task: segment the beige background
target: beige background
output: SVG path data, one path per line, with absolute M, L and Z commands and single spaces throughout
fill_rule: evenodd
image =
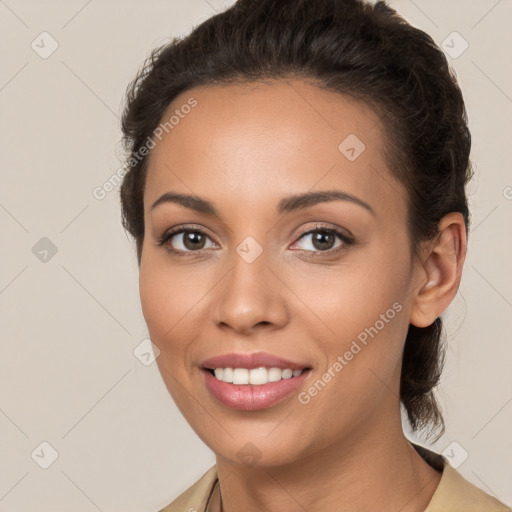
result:
M 0 0 L 0 39 L 2 62 L 0 73 L 1 149 L 0 227 L 2 241 L 0 275 L 1 341 L 0 374 L 0 511 L 156 511 L 189 486 L 214 463 L 214 456 L 186 423 L 167 394 L 155 364 L 145 366 L 132 352 L 148 336 L 139 305 L 136 261 L 134 247 L 121 228 L 117 188 L 100 201 L 91 193 L 120 168 L 119 119 L 125 88 L 151 49 L 176 35 L 188 32 L 192 27 L 231 3 L 212 0 L 122 1 L 56 1 Z M 458 58 L 450 57 L 466 97 L 474 143 L 472 155 L 477 176 L 470 186 L 473 225 L 460 293 L 445 315 L 450 346 L 440 393 L 448 430 L 433 449 L 452 453 L 459 471 L 470 481 L 512 506 L 512 346 L 510 333 L 512 312 L 512 175 L 510 169 L 512 95 L 510 63 L 512 4 L 510 0 L 451 1 L 431 0 L 397 0 L 389 2 L 411 22 L 427 31 L 440 44 L 456 30 L 470 45 Z M 49 238 L 58 251 L 43 258 L 42 237 Z M 463 40 L 447 38 L 451 53 L 462 49 Z M 50 50 L 53 38 L 59 48 L 45 59 L 39 53 Z M 52 446 L 59 456 L 46 470 L 39 465 L 51 462 Z

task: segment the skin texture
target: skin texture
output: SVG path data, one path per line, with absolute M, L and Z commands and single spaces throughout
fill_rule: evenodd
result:
M 161 352 L 157 360 L 162 377 L 176 404 L 197 434 L 216 454 L 224 512 L 269 510 L 417 512 L 425 510 L 442 476 L 419 457 L 404 436 L 400 419 L 399 384 L 402 352 L 409 323 L 422 327 L 429 325 L 447 308 L 458 290 L 466 249 L 466 236 L 462 215 L 453 212 L 441 220 L 439 237 L 421 247 L 420 259 L 411 257 L 406 220 L 408 204 L 404 187 L 392 177 L 383 155 L 385 128 L 370 108 L 347 97 L 319 89 L 306 80 L 197 87 L 181 94 L 168 108 L 163 120 L 193 96 L 198 105 L 151 149 L 145 192 L 145 232 L 140 269 L 140 298 L 151 339 Z M 299 403 L 296 392 L 277 405 L 257 411 L 239 411 L 222 406 L 207 390 L 199 365 L 205 358 L 229 352 L 270 352 L 314 368 L 299 392 L 306 390 L 326 372 L 365 328 L 372 326 L 397 302 L 402 308 L 307 405 Z M 291 194 L 335 189 L 349 193 L 368 203 L 375 213 L 349 201 L 330 201 L 282 215 L 275 210 L 280 199 Z M 169 191 L 200 196 L 216 204 L 219 216 L 202 214 L 171 202 L 150 208 L 161 195 Z M 167 242 L 167 246 L 187 251 L 185 257 L 175 256 L 157 242 L 172 227 L 192 225 L 206 232 L 204 240 L 185 247 L 182 233 Z M 314 245 L 312 235 L 300 236 L 318 224 L 351 233 L 356 242 L 333 254 L 344 243 L 336 237 L 326 246 Z M 337 147 L 350 134 L 355 134 L 367 146 L 355 161 L 349 161 Z M 235 250 L 247 236 L 252 236 L 264 251 L 249 264 Z M 250 443 L 256 448 L 256 464 L 248 466 L 238 452 Z

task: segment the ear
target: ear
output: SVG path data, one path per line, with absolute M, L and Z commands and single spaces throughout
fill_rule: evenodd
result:
M 465 225 L 462 213 L 452 212 L 443 217 L 438 226 L 438 234 L 434 240 L 427 243 L 424 248 L 420 259 L 417 263 L 416 270 L 414 295 L 412 303 L 410 323 L 418 327 L 426 327 L 432 324 L 450 304 L 458 291 L 467 249 L 467 241 Z

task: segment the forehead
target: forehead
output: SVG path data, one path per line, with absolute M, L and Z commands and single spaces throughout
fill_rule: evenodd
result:
M 168 189 L 210 197 L 214 195 L 221 202 L 243 197 L 244 204 L 261 203 L 264 197 L 279 199 L 282 194 L 299 193 L 315 189 L 339 188 L 364 198 L 369 202 L 387 202 L 401 187 L 389 172 L 384 152 L 386 144 L 378 114 L 369 106 L 348 96 L 321 89 L 309 81 L 291 80 L 195 87 L 181 94 L 169 105 L 162 117 L 161 126 L 166 127 L 159 137 L 152 137 L 157 145 L 150 151 L 144 199 L 145 209 Z

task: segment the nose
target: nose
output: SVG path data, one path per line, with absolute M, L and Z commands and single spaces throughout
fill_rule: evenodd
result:
M 237 333 L 247 335 L 260 329 L 273 329 L 282 328 L 290 320 L 286 304 L 286 285 L 277 277 L 278 273 L 271 268 L 264 252 L 252 262 L 247 261 L 236 252 L 231 260 L 232 266 L 216 288 L 214 313 L 216 324 L 223 329 L 230 329 Z

